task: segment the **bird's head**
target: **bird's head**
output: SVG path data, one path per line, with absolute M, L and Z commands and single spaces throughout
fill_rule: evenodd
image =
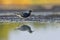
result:
M 32 12 L 32 10 L 29 10 L 29 12 Z

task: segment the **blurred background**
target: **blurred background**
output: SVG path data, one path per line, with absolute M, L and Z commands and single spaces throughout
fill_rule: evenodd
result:
M 41 9 L 39 8 L 48 9 L 52 9 L 54 5 L 55 6 L 60 6 L 60 0 L 0 0 L 0 10 L 10 10 L 11 9 L 16 10 L 20 9 L 24 10 L 33 9 Z

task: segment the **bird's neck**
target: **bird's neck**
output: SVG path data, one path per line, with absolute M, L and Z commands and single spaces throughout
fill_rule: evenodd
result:
M 31 12 L 28 13 L 31 14 Z

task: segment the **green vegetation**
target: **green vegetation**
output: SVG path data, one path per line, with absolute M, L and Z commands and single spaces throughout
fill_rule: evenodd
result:
M 16 22 L 11 23 L 13 22 L 0 22 L 0 40 L 2 40 L 2 38 L 6 40 L 7 40 L 8 34 L 10 29 L 11 30 L 13 28 L 15 28 L 21 24 Z

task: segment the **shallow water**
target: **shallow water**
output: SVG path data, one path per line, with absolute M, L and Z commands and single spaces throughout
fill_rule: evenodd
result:
M 46 23 L 36 22 L 0 22 L 0 40 L 60 40 L 60 34 L 59 36 L 60 32 L 60 23 L 52 23 L 54 22 L 50 23 Z M 26 31 L 14 30 L 15 29 L 18 27 L 22 27 L 20 26 L 25 24 L 25 25 L 29 25 L 32 29 L 34 32 L 32 33 L 30 33 Z
M 9 40 L 60 40 L 60 23 L 37 23 L 36 21 L 36 24 L 32 22 L 28 23 L 25 24 L 32 26 L 31 27 L 34 32 L 32 33 L 30 33 L 26 31 L 15 30 L 11 30 L 9 34 Z M 35 24 L 35 25 L 34 26 L 34 24 Z M 35 28 L 35 26 L 36 26 L 36 27 Z M 38 27 L 38 28 L 37 29 L 37 27 Z

